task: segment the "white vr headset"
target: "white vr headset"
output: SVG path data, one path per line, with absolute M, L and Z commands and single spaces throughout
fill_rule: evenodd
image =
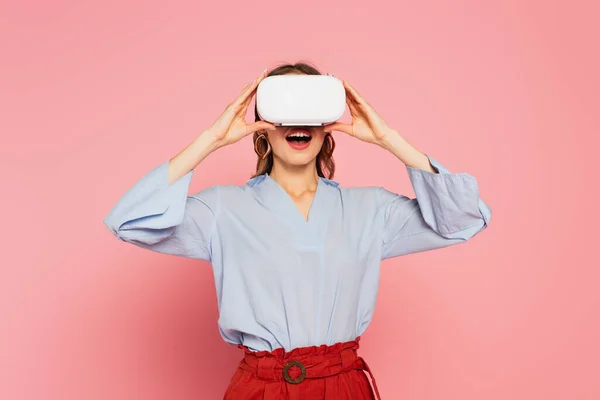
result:
M 336 121 L 343 115 L 345 108 L 345 89 L 341 81 L 333 76 L 325 75 L 284 75 L 268 76 L 261 81 L 257 89 L 256 98 L 257 111 L 260 118 L 275 125 L 288 126 L 318 126 L 328 124 Z

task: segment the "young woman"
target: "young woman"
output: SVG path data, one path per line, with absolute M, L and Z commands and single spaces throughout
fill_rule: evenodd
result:
M 321 74 L 310 65 L 299 63 L 279 67 L 258 77 L 245 88 L 216 121 L 181 152 L 152 169 L 124 194 L 105 219 L 105 224 L 119 239 L 153 251 L 209 261 L 212 265 L 218 299 L 220 333 L 225 341 L 236 345 L 245 352 L 225 394 L 225 399 L 372 399 L 379 396 L 373 379 L 373 390 L 364 371 L 371 372 L 363 359 L 357 355 L 358 341 L 371 320 L 378 288 L 380 260 L 463 243 L 488 226 L 492 211 L 480 198 L 476 178 L 465 173 L 452 173 L 433 158 L 419 151 L 388 125 L 348 82 L 344 82 L 352 123 L 336 122 L 324 127 L 277 127 L 259 118 L 255 108 L 255 122 L 246 124 L 245 115 L 258 85 L 265 76 L 287 74 Z M 340 187 L 333 177 L 334 130 L 389 150 L 404 164 L 417 198 L 411 198 L 377 187 Z M 245 185 L 219 185 L 188 196 L 193 170 L 213 151 L 236 142 L 250 134 L 254 134 L 254 148 L 258 156 L 257 172 Z

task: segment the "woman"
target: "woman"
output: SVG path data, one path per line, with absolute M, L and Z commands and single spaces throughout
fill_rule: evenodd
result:
M 225 399 L 370 399 L 379 396 L 373 379 L 373 390 L 364 371 L 370 372 L 364 360 L 357 355 L 358 341 L 370 322 L 377 297 L 380 260 L 407 254 L 463 243 L 488 226 L 492 211 L 480 198 L 476 179 L 465 173 L 452 173 L 433 158 L 419 151 L 388 125 L 348 82 L 344 82 L 347 103 L 352 117 L 351 124 L 336 122 L 324 127 L 277 127 L 259 118 L 255 108 L 255 122 L 246 124 L 245 114 L 258 85 L 265 76 L 287 74 L 321 74 L 315 68 L 303 63 L 281 66 L 268 73 L 264 72 L 245 88 L 216 121 L 181 152 L 148 172 L 116 203 L 104 222 L 119 239 L 153 251 L 210 261 L 213 267 L 219 311 L 219 329 L 224 340 L 241 348 L 245 352 L 225 394 Z M 332 179 L 334 172 L 333 152 L 335 145 L 331 132 L 335 130 L 387 149 L 404 163 L 416 195 L 414 199 L 377 187 L 340 187 Z M 187 195 L 194 168 L 215 150 L 234 143 L 253 132 L 258 161 L 256 174 L 243 186 L 227 185 L 211 187 L 192 195 Z

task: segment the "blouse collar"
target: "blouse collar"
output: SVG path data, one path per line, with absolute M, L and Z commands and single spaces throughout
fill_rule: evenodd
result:
M 266 173 L 249 180 L 247 184 L 255 195 L 258 201 L 272 213 L 293 228 L 300 236 L 296 237 L 300 244 L 308 246 L 316 246 L 322 244 L 324 239 L 320 236 L 325 232 L 320 228 L 326 223 L 333 213 L 335 205 L 339 196 L 338 182 L 319 177 L 317 188 L 310 208 L 308 221 L 306 221 L 289 195 L 275 180 Z
M 264 173 L 248 180 L 247 183 L 248 186 L 252 187 L 259 184 L 264 181 L 267 177 L 270 177 L 268 173 Z M 319 179 L 328 185 L 333 187 L 337 187 L 339 186 L 339 182 L 325 178 L 321 177 L 319 177 Z

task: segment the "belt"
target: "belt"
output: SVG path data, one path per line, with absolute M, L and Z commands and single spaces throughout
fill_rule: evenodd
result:
M 357 369 L 364 370 L 369 374 L 376 397 L 381 400 L 376 383 L 370 368 L 363 358 L 357 355 L 359 337 L 354 340 L 329 346 L 323 345 L 318 347 L 314 346 L 294 349 L 289 353 L 285 353 L 282 348 L 276 349 L 272 352 L 264 351 L 254 352 L 241 344 L 237 346 L 245 351 L 244 357 L 238 367 L 253 374 L 262 380 L 274 382 L 283 380 L 294 385 L 299 384 L 306 379 L 324 378 Z M 319 347 L 323 351 L 318 351 Z

